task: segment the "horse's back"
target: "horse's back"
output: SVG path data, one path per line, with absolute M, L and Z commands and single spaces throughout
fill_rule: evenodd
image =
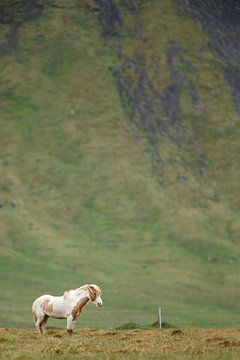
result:
M 35 299 L 33 303 L 33 305 L 36 305 L 37 304 L 51 299 L 52 297 L 51 295 L 45 294 L 46 295 L 42 295 Z
M 45 294 L 47 295 L 43 295 L 35 299 L 32 305 L 32 312 L 34 313 L 38 313 L 38 312 L 43 310 L 43 304 L 51 301 L 52 297 L 51 295 Z
M 43 316 L 44 314 L 52 317 L 59 318 L 66 318 L 66 314 L 65 301 L 64 301 L 62 296 L 43 295 L 39 297 L 33 302 L 32 309 L 33 316 L 35 317 L 35 313 L 38 316 Z

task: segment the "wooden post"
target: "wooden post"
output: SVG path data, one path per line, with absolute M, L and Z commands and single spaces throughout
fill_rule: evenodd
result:
M 159 328 L 162 329 L 162 310 L 160 305 L 158 308 L 158 320 Z

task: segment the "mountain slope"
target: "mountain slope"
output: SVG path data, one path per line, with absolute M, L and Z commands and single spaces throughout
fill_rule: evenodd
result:
M 169 313 L 168 320 L 174 324 L 213 326 L 222 323 L 227 326 L 238 324 L 239 228 L 239 112 L 235 105 L 232 89 L 224 76 L 224 60 L 213 46 L 215 39 L 194 19 L 190 1 L 180 9 L 178 2 L 164 1 L 86 1 L 77 2 L 42 1 L 37 4 L 31 1 L 15 1 L 1 6 L 0 29 L 1 107 L 0 111 L 1 131 L 1 259 L 2 308 L 9 307 L 10 315 L 1 312 L 1 325 L 31 325 L 30 309 L 33 298 L 45 292 L 60 293 L 66 289 L 76 287 L 88 282 L 95 282 L 103 288 L 106 305 L 99 314 L 89 307 L 89 315 L 83 315 L 82 324 L 88 326 L 115 326 L 132 319 L 149 323 L 155 320 L 155 312 L 160 303 Z M 221 319 L 213 319 L 207 309 L 221 313 Z M 207 307 L 206 314 L 199 317 L 198 310 Z

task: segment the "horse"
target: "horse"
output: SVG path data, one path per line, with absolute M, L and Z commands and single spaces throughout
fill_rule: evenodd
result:
M 89 285 L 84 285 L 79 288 L 72 290 L 65 291 L 63 295 L 61 296 L 43 295 L 39 297 L 33 302 L 32 309 L 32 313 L 36 328 L 39 333 L 42 334 L 44 326 L 47 322 L 48 318 L 51 317 L 58 319 L 67 319 L 67 332 L 71 335 L 73 331 L 77 318 L 80 314 L 83 308 L 89 300 L 93 303 L 98 307 L 102 307 L 103 303 L 101 298 L 102 294 L 100 287 L 94 284 L 87 284 Z

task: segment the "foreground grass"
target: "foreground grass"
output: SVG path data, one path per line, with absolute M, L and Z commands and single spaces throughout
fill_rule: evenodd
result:
M 88 329 L 76 330 L 73 336 L 69 337 L 64 330 L 54 329 L 48 329 L 41 338 L 34 330 L 12 329 L 0 329 L 0 359 L 7 359 L 81 359 L 160 359 L 182 359 L 189 359 L 193 360 L 198 359 L 229 359 L 234 360 L 240 358 L 240 339 L 239 341 L 240 330 L 234 329 L 194 329 L 142 330 L 137 329 L 131 330 L 106 330 Z
M 1 287 L 0 310 L 0 324 L 5 327 L 32 327 L 31 306 L 34 299 L 44 293 L 62 295 L 65 290 L 93 282 L 99 284 L 103 290 L 105 307 L 96 315 L 91 305 L 81 319 L 81 326 L 111 328 L 130 320 L 141 324 L 154 322 L 159 304 L 163 307 L 164 320 L 176 327 L 238 327 L 240 254 L 239 243 L 240 222 L 239 189 L 240 168 L 239 163 L 240 141 L 239 115 L 233 109 L 230 88 L 225 82 L 219 62 L 208 46 L 209 38 L 191 19 L 178 14 L 172 0 L 158 1 L 101 1 L 101 12 L 88 8 L 98 1 L 68 1 L 68 9 L 61 5 L 64 1 L 42 0 L 47 5 L 40 16 L 22 24 L 23 13 L 27 19 L 27 4 L 34 2 L 20 0 L 6 7 L 7 18 L 0 28 L 1 45 L 6 54 L 0 57 L 1 80 L 0 137 L 0 215 L 0 281 Z M 175 122 L 167 115 L 163 99 L 167 99 L 181 109 Z M 14 14 L 18 15 L 14 27 L 18 32 L 11 38 L 8 21 Z M 142 3 L 138 11 L 126 12 L 127 4 Z M 102 32 L 106 24 L 114 38 L 103 39 Z M 177 97 L 169 91 L 179 87 L 178 78 L 185 79 Z M 112 24 L 110 8 L 123 19 Z M 17 38 L 18 42 L 15 53 L 11 47 Z M 7 43 L 11 50 L 6 53 Z M 151 123 L 144 127 L 148 118 Z

